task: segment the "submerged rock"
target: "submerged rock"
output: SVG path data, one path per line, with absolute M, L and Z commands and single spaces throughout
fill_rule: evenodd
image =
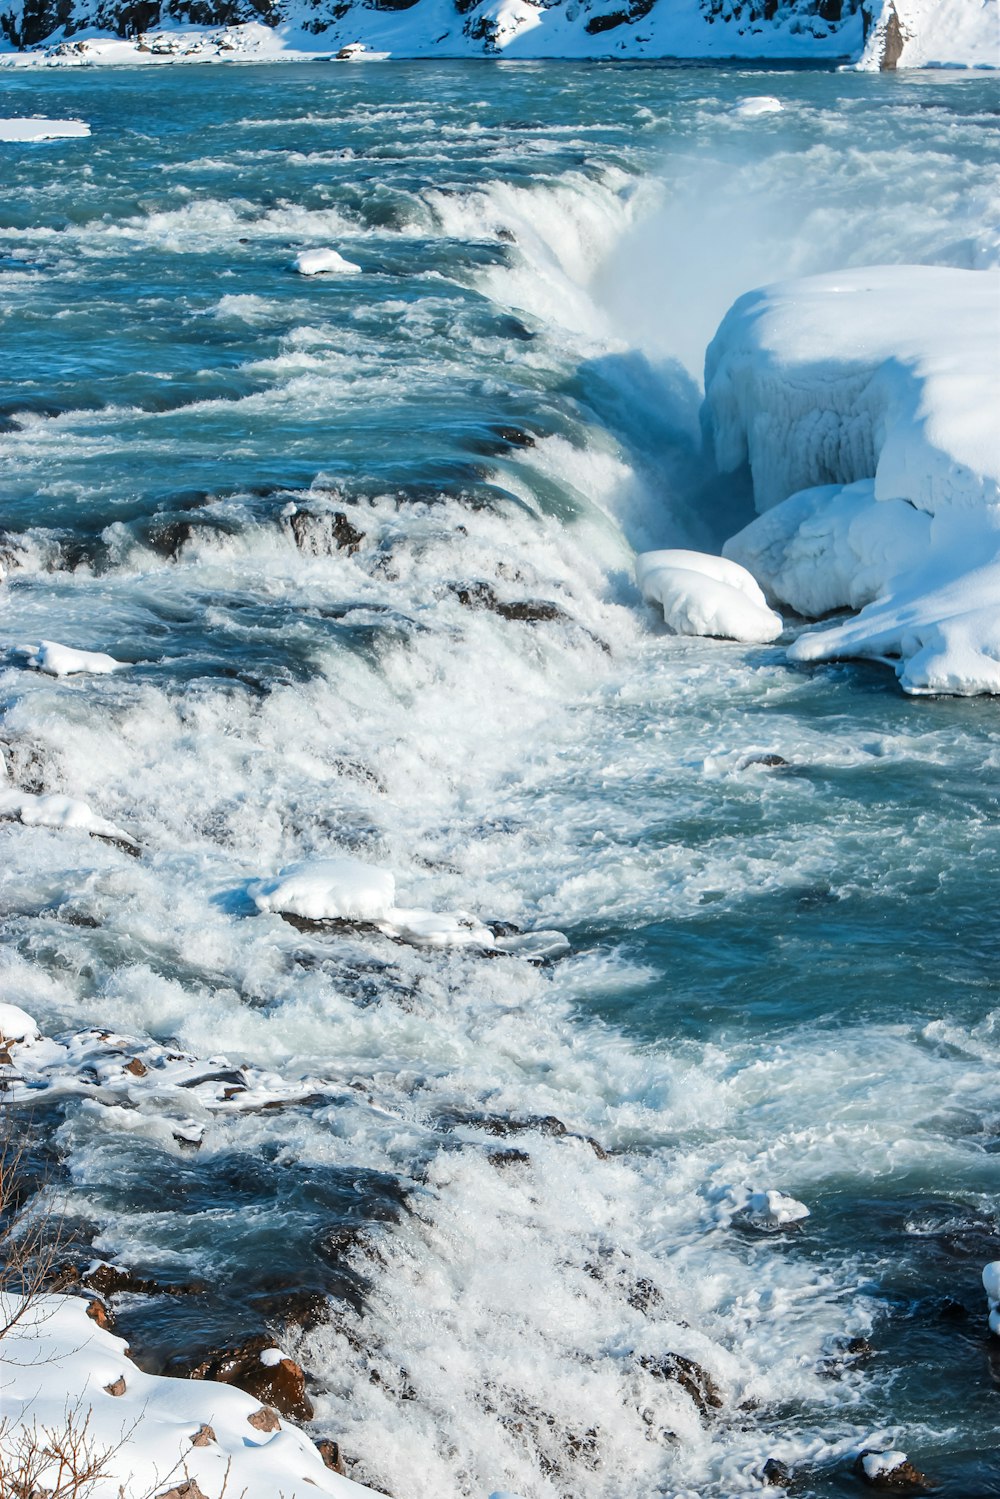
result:
M 696 1361 L 674 1353 L 658 1356 L 644 1356 L 639 1359 L 641 1367 L 657 1378 L 678 1384 L 692 1400 L 703 1417 L 707 1417 L 723 1407 L 723 1396 L 714 1378 Z

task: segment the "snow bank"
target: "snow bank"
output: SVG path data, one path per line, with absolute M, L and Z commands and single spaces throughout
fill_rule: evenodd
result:
M 342 921 L 374 924 L 382 933 L 397 940 L 428 947 L 473 946 L 479 948 L 518 951 L 518 940 L 498 944 L 491 930 L 465 911 L 435 912 L 419 908 L 404 908 L 395 906 L 395 879 L 390 872 L 347 857 L 300 862 L 286 869 L 275 878 L 252 883 L 247 889 L 258 910 L 317 922 Z M 538 933 L 535 938 L 566 940 L 557 933 Z M 538 956 L 529 943 L 525 956 Z
M 661 606 L 667 628 L 678 634 L 724 638 L 752 642 L 762 642 L 776 639 L 784 627 L 780 616 L 770 609 L 757 582 L 747 569 L 727 559 L 685 550 L 661 550 L 638 555 L 636 563 L 637 581 L 645 601 Z
M 27 826 L 41 826 L 82 830 L 93 836 L 124 843 L 137 849 L 139 845 L 132 836 L 109 821 L 94 813 L 85 802 L 57 793 L 35 795 L 14 790 L 0 791 L 0 820 L 16 820 Z
M 772 598 L 809 617 L 844 608 L 861 609 L 857 618 L 803 635 L 788 649 L 791 659 L 809 661 L 855 656 L 894 661 L 903 688 L 910 693 L 1000 692 L 1000 426 L 994 416 L 1000 405 L 1000 274 L 927 267 L 881 267 L 789 282 L 741 297 L 725 318 L 706 358 L 705 424 L 720 468 L 730 472 L 749 462 L 760 517 L 724 545 L 724 555 L 750 569 Z
M 1000 6 L 996 0 L 876 0 L 870 7 L 873 17 L 858 68 L 864 72 L 888 68 L 955 67 L 994 68 L 1000 66 Z
M 354 275 L 361 272 L 361 266 L 342 257 L 336 250 L 329 248 L 321 248 L 301 252 L 294 261 L 294 269 L 303 276 L 311 276 L 322 274 Z
M 0 119 L 0 142 L 37 142 L 60 138 L 80 138 L 89 136 L 91 132 L 89 124 L 78 120 L 56 120 L 36 117 Z
M 42 640 L 37 646 L 26 648 L 24 653 L 30 667 L 54 676 L 61 676 L 80 673 L 107 674 L 119 670 L 123 664 L 106 653 L 77 650 L 52 641 Z
M 359 1499 L 374 1492 L 327 1469 L 313 1443 L 301 1432 L 274 1416 L 268 1431 L 253 1423 L 263 1408 L 256 1399 L 230 1385 L 146 1375 L 129 1360 L 125 1341 L 100 1328 L 88 1317 L 84 1299 L 51 1294 L 37 1299 L 0 1343 L 0 1376 L 5 1424 L 0 1430 L 0 1450 L 13 1472 L 19 1444 L 33 1431 L 39 1434 L 65 1431 L 68 1414 L 78 1429 L 87 1421 L 87 1440 L 92 1452 L 109 1452 L 101 1477 L 88 1492 L 92 1499 L 118 1499 L 120 1492 L 157 1494 L 191 1482 L 210 1499 L 224 1492 L 246 1495 L 246 1499 L 302 1499 L 319 1494 L 342 1499 Z M 0 1311 L 5 1319 L 25 1305 L 20 1297 L 0 1293 Z M 38 1475 L 43 1487 L 56 1469 Z

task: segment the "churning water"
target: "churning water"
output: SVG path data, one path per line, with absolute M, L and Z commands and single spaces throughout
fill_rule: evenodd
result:
M 2 993 L 60 1036 L 102 1026 L 141 1050 L 152 1038 L 226 1076 L 263 1066 L 283 1107 L 220 1108 L 152 1071 L 122 1094 L 82 1067 L 39 1094 L 31 1117 L 52 1143 L 69 1210 L 100 1254 L 198 1294 L 124 1303 L 119 1326 L 152 1362 L 260 1326 L 290 1286 L 330 1296 L 331 1317 L 294 1343 L 317 1393 L 318 1428 L 341 1439 L 359 1477 L 406 1499 L 453 1499 L 507 1486 L 532 1499 L 645 1499 L 751 1493 L 771 1456 L 798 1470 L 804 1496 L 852 1491 L 848 1456 L 865 1438 L 892 1438 L 955 1499 L 1000 1493 L 995 1408 L 978 1271 L 998 1254 L 1000 733 L 990 701 L 907 701 L 878 667 L 789 668 L 781 650 L 667 638 L 630 583 L 632 549 L 680 542 L 713 549 L 748 516 L 746 485 L 715 480 L 700 458 L 698 364 L 718 318 L 739 291 L 782 275 L 873 262 L 996 263 L 995 111 L 989 81 L 607 65 L 418 64 L 6 74 L 2 111 L 89 119 L 91 139 L 2 148 L 3 426 L 2 751 L 11 785 L 71 794 L 139 839 L 141 860 L 71 829 L 0 825 Z M 393 869 L 404 901 L 567 934 L 569 951 L 545 963 L 401 946 L 373 933 L 304 933 L 248 901 L 247 883 L 302 858 L 339 852 Z M 18 648 L 46 638 L 130 662 L 115 676 L 55 680 L 28 670 Z M 328 245 L 361 266 L 360 276 L 306 280 L 289 269 L 298 250 Z M 811 1216 L 779 1228 L 743 1211 L 747 1190 L 791 1193 Z M 733 106 L 766 90 L 785 110 L 749 119 Z

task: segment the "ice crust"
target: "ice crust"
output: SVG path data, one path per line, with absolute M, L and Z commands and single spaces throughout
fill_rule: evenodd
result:
M 777 638 L 783 630 L 782 618 L 770 607 L 750 571 L 731 560 L 681 549 L 656 551 L 640 554 L 636 562 L 636 580 L 645 600 L 661 607 L 667 627 L 675 634 L 731 639 L 752 642 L 766 642 Z
M 802 635 L 788 650 L 792 660 L 813 661 L 853 656 L 892 660 L 906 692 L 969 694 L 1000 691 L 1000 359 L 1000 274 L 914 266 L 873 268 L 788 282 L 743 296 L 726 316 L 706 355 L 705 423 L 720 469 L 731 472 L 749 463 L 759 517 L 724 545 L 724 556 L 749 568 L 772 598 L 809 617 L 847 608 L 862 610 L 856 618 Z

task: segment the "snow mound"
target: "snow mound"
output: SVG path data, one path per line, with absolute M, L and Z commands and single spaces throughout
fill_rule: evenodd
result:
M 907 1455 L 900 1451 L 887 1451 L 876 1453 L 867 1453 L 863 1456 L 861 1465 L 864 1473 L 868 1480 L 874 1483 L 878 1479 L 888 1475 L 907 1463 Z
M 297 256 L 293 264 L 296 271 L 303 276 L 311 276 L 322 274 L 354 275 L 361 272 L 361 266 L 344 258 L 335 249 L 324 248 L 304 251 Z
M 27 664 L 32 668 L 56 677 L 80 673 L 107 674 L 119 670 L 123 664 L 108 654 L 78 650 L 52 641 L 43 640 L 26 651 Z
M 374 1492 L 326 1468 L 314 1444 L 296 1428 L 278 1420 L 272 1431 L 250 1423 L 262 1408 L 257 1400 L 233 1386 L 144 1374 L 128 1357 L 126 1343 L 89 1319 L 84 1299 L 59 1295 L 40 1296 L 27 1306 L 19 1296 L 0 1295 L 2 1320 L 20 1311 L 20 1319 L 0 1343 L 0 1379 L 4 1392 L 4 1423 L 0 1430 L 0 1452 L 14 1469 L 19 1445 L 32 1433 L 62 1432 L 71 1416 L 78 1431 L 87 1420 L 87 1441 L 95 1452 L 108 1452 L 103 1475 L 88 1491 L 92 1499 L 115 1499 L 123 1491 L 156 1494 L 188 1484 L 207 1495 L 234 1492 L 250 1499 L 305 1499 L 309 1495 L 327 1495 L 339 1499 L 359 1499 Z M 55 1462 L 37 1476 L 46 1493 L 54 1482 Z
M 906 692 L 967 694 L 1000 691 L 1000 423 L 1000 344 L 996 336 L 1000 274 L 929 267 L 880 267 L 788 282 L 742 297 L 726 316 L 707 354 L 704 420 L 720 468 L 729 472 L 749 463 L 759 517 L 723 547 L 725 557 L 750 568 L 772 598 L 809 617 L 845 608 L 862 610 L 856 618 L 802 635 L 788 650 L 794 661 L 863 657 L 892 662 Z
M 782 112 L 784 107 L 779 99 L 774 96 L 752 96 L 741 101 L 733 107 L 732 114 L 742 118 L 752 118 L 773 113 Z
M 16 142 L 29 143 L 61 138 L 80 138 L 89 136 L 91 132 L 89 124 L 78 120 L 57 120 L 38 117 L 0 119 L 0 142 Z
M 93 836 L 126 844 L 137 849 L 139 845 L 132 836 L 109 821 L 94 813 L 86 803 L 59 793 L 50 793 L 35 795 L 14 790 L 0 791 L 0 820 L 16 820 L 27 826 L 41 826 L 82 830 Z
M 661 607 L 667 627 L 675 634 L 716 637 L 751 642 L 775 640 L 784 628 L 780 616 L 770 609 L 757 582 L 747 569 L 727 559 L 685 550 L 661 550 L 638 555 L 636 563 L 637 582 L 645 600 Z
M 0 1041 L 11 1043 L 16 1042 L 32 1042 L 38 1038 L 39 1032 L 37 1024 L 29 1014 L 17 1006 L 7 1003 L 0 1003 Z

